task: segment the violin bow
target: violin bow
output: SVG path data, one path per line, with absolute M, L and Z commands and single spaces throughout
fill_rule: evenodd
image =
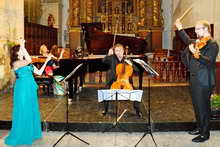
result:
M 116 20 L 116 24 L 114 37 L 113 43 L 113 47 L 114 47 L 116 39 L 116 37 L 118 26 L 119 21 L 117 17 Z
M 185 15 L 186 17 L 186 15 L 193 7 L 193 5 L 192 5 L 182 14 L 183 15 L 179 17 L 179 21 L 180 20 L 184 18 Z

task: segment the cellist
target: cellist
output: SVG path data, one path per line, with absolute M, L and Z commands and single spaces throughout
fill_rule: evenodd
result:
M 107 76 L 108 76 L 107 88 L 110 88 L 113 83 L 117 80 L 116 70 L 116 66 L 121 63 L 124 63 L 125 59 L 124 52 L 125 52 L 124 47 L 122 44 L 116 44 L 113 48 L 109 49 L 108 54 L 103 58 L 103 62 L 108 65 L 110 66 L 110 71 L 109 71 Z M 135 100 L 133 104 L 135 111 L 136 109 L 136 115 L 137 113 L 138 117 L 142 117 L 142 115 L 140 111 L 140 102 L 136 101 Z M 104 101 L 104 111 L 101 113 L 105 116 L 108 111 L 109 102 L 108 101 Z M 134 71 L 138 72 L 138 68 L 132 64 L 130 60 L 125 60 L 128 62 L 125 64 L 129 64 L 133 66 Z M 129 80 L 131 84 L 132 82 L 131 77 Z

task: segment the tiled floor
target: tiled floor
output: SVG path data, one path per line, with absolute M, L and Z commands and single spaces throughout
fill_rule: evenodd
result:
M 88 145 L 73 137 L 69 135 L 65 136 L 56 146 L 57 147 L 93 147 L 134 147 L 138 142 L 143 135 L 143 133 L 129 133 L 109 132 L 105 133 L 77 132 L 72 132 L 73 134 L 82 139 L 90 144 L 91 145 Z M 191 136 L 184 132 L 156 132 L 152 133 L 153 136 L 157 145 L 157 147 L 219 147 L 220 145 L 220 131 L 212 131 L 211 136 L 209 140 L 203 143 L 195 143 L 191 142 L 191 139 L 195 136 Z M 64 133 L 65 132 L 45 132 L 43 133 L 43 137 L 42 139 L 35 142 L 32 146 L 33 147 L 52 147 L 57 141 Z M 141 141 L 137 146 L 138 147 L 156 147 L 151 137 L 148 133 Z M 0 130 L 0 147 L 7 147 L 4 143 L 4 138 L 7 133 L 7 132 Z

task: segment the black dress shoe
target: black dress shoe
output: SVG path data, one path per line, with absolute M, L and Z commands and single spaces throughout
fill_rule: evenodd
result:
M 200 133 L 199 129 L 197 129 L 187 132 L 191 135 L 199 135 Z
M 192 141 L 197 143 L 202 142 L 203 142 L 209 139 L 209 136 L 207 135 L 200 135 L 192 139 Z

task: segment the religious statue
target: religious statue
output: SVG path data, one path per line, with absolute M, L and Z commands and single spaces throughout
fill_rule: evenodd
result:
M 48 25 L 49 27 L 53 27 L 55 23 L 55 19 L 53 15 L 51 14 L 49 14 L 48 19 Z

